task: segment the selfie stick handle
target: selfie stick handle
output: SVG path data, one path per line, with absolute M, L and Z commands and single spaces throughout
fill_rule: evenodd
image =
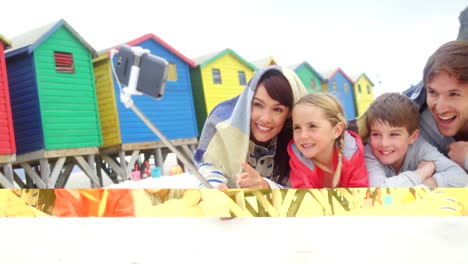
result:
M 185 155 L 182 154 L 151 122 L 134 104 L 130 107 L 137 115 L 161 140 L 172 152 L 176 154 L 177 157 L 181 159 L 181 160 L 184 164 L 205 186 L 206 187 L 211 189 L 213 188 L 207 181 L 200 173 L 196 167 L 190 161 L 186 159 Z
M 136 55 L 135 63 L 131 67 L 129 79 L 127 87 L 123 88 L 120 95 L 121 102 L 125 105 L 126 108 L 130 108 L 134 103 L 131 97 L 133 95 L 141 95 L 143 94 L 136 89 L 138 82 L 140 70 L 139 64 L 140 62 L 140 57 L 145 54 L 149 53 L 149 50 L 141 48 L 142 47 L 132 47 L 132 50 Z
M 139 77 L 140 69 L 139 65 L 141 56 L 145 54 L 150 53 L 150 51 L 137 46 L 138 47 L 132 47 L 132 51 L 136 54 L 136 59 L 134 63 L 131 68 L 129 79 L 128 86 L 122 89 L 120 96 L 121 101 L 125 106 L 127 108 L 131 108 L 135 113 L 161 140 L 178 158 L 180 158 L 183 163 L 198 179 L 207 188 L 213 188 L 208 182 L 201 174 L 195 166 L 179 151 L 177 149 L 151 122 L 135 105 L 131 97 L 133 95 L 142 95 L 142 93 L 137 90 L 137 86 Z

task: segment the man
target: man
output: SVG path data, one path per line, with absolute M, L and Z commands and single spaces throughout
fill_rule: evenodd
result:
M 421 116 L 420 121 L 421 135 L 439 150 L 468 171 L 468 47 L 468 7 L 461 12 L 459 17 L 460 25 L 457 41 L 452 41 L 441 46 L 428 60 L 424 70 L 424 80 L 417 85 L 411 87 L 403 93 L 411 98 L 420 105 Z

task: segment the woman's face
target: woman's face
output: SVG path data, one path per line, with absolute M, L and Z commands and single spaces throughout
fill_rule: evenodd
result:
M 266 145 L 276 136 L 277 136 L 282 129 L 286 120 L 290 113 L 290 109 L 286 106 L 282 105 L 277 101 L 272 99 L 267 92 L 263 84 L 260 84 L 257 89 L 252 102 L 251 116 L 250 129 L 252 138 L 256 144 Z

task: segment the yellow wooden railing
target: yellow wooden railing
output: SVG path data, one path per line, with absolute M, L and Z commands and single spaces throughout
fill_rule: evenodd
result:
M 468 188 L 440 188 L 431 190 L 424 188 L 356 188 L 349 189 L 340 188 L 336 189 L 294 189 L 260 190 L 230 189 L 225 192 L 211 189 L 195 190 L 162 189 L 154 190 L 134 189 L 135 216 L 170 217 L 299 217 L 322 216 L 359 216 L 414 215 L 428 216 L 447 215 L 468 215 Z M 15 200 L 17 207 L 20 201 L 24 206 L 29 206 L 53 216 L 53 190 L 26 189 L 2 189 L 0 193 L 0 216 L 8 216 L 6 211 L 17 212 L 11 206 Z M 14 195 L 21 200 L 15 199 Z

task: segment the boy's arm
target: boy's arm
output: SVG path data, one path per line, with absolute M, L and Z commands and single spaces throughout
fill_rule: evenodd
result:
M 369 145 L 370 144 L 366 144 L 365 149 L 364 158 L 365 156 L 365 162 L 369 175 L 369 187 L 411 187 L 422 184 L 422 182 L 420 178 L 415 172 L 411 171 L 406 171 L 401 173 L 397 175 L 387 175 L 385 167 L 373 154 Z
M 445 156 L 441 153 L 433 146 L 426 141 L 424 139 L 421 146 L 422 160 L 433 161 L 435 165 L 435 172 L 433 176 L 437 183 L 438 187 L 465 187 L 468 183 L 468 176 L 465 170 L 461 167 L 455 162 Z

